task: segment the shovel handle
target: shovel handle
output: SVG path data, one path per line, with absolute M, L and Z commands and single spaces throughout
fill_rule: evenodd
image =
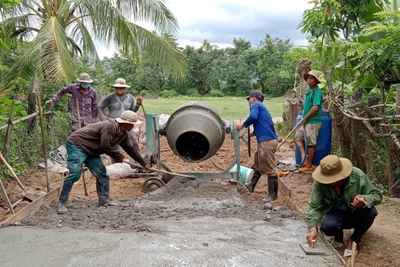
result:
M 286 141 L 296 129 L 300 124 L 301 120 L 296 124 L 296 125 L 289 133 L 285 138 L 278 146 L 276 150 L 277 152 L 279 149 Z
M 159 169 L 152 168 L 148 168 L 148 170 L 149 170 L 160 173 L 174 175 L 174 176 L 178 176 L 188 178 L 195 179 L 196 177 L 183 174 L 171 172 Z M 144 169 L 144 167 L 138 164 L 133 163 L 127 160 L 124 160 L 123 162 L 128 164 L 134 167 L 135 167 L 139 168 Z

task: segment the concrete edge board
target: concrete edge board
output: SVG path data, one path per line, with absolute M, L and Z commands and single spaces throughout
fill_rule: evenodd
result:
M 22 220 L 27 217 L 31 216 L 37 212 L 42 206 L 46 205 L 46 206 L 50 205 L 53 201 L 57 199 L 59 194 L 59 187 L 57 187 L 45 195 L 35 200 L 31 203 L 2 222 L 0 222 L 0 227 L 1 227 L 18 222 Z

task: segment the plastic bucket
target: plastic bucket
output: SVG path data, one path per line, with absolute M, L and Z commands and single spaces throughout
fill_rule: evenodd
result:
M 254 175 L 254 171 L 253 169 L 242 166 L 240 166 L 240 180 L 242 184 L 246 184 L 250 183 L 250 181 L 253 175 Z M 235 164 L 230 170 L 229 172 L 232 179 L 229 181 L 233 182 L 237 182 L 236 177 L 237 177 L 236 172 L 237 174 L 237 165 Z

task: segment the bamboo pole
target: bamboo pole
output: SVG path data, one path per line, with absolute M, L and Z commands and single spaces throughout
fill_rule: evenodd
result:
M 51 192 L 49 191 L 51 190 L 49 177 L 48 170 L 47 156 L 46 147 L 45 131 L 44 124 L 43 112 L 42 108 L 40 95 L 38 95 L 37 98 L 37 100 L 39 108 L 39 113 L 41 129 L 42 145 L 43 154 L 45 166 L 46 183 L 47 187 L 47 192 Z
M 10 201 L 7 193 L 1 180 L 0 178 L 0 187 L 5 197 L 6 202 L 9 208 L 11 213 L 14 214 L 15 214 L 15 212 L 12 205 Z
M 11 122 L 12 125 L 15 125 L 19 123 L 30 119 L 39 115 L 39 112 L 34 112 L 36 113 L 33 113 L 23 118 L 21 118 L 15 121 Z M 0 127 L 0 131 L 7 129 L 8 125 L 4 125 Z
M 77 97 L 76 100 L 76 107 L 77 111 L 78 125 L 78 129 L 82 128 L 81 127 L 80 109 L 79 102 L 78 98 Z M 85 175 L 85 171 L 82 165 L 82 178 L 84 190 L 85 196 L 88 196 L 87 188 L 86 183 Z
M 27 195 L 28 195 L 27 191 L 23 185 L 14 171 L 3 156 L 1 152 L 0 153 L 0 159 L 11 173 L 13 178 L 17 181 L 18 184 L 25 193 Z

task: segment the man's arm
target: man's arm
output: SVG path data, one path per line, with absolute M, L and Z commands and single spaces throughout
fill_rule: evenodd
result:
M 104 127 L 101 131 L 100 142 L 100 146 L 105 152 L 107 154 L 113 158 L 116 162 L 123 162 L 124 156 L 123 154 L 119 152 L 118 146 L 113 146 L 113 142 L 112 141 L 113 139 L 116 135 L 115 131 L 110 127 Z
M 364 174 L 359 180 L 361 184 L 361 191 L 360 193 L 364 198 L 366 202 L 368 207 L 370 207 L 373 205 L 379 205 L 382 200 L 382 195 L 381 191 L 374 186 L 371 182 L 366 174 L 364 172 Z
M 320 221 L 324 214 L 322 214 L 322 208 L 323 196 L 321 192 L 320 184 L 318 182 L 314 181 L 313 183 L 312 190 L 308 204 L 306 210 L 306 218 L 307 224 L 309 229 L 313 227 L 318 227 L 318 225 Z
M 135 144 L 132 143 L 135 142 L 135 141 L 130 138 L 129 135 L 120 143 L 120 145 L 128 154 L 131 157 L 141 165 L 144 166 L 147 164 L 141 155 L 139 150 L 135 148 Z
M 71 87 L 73 85 L 69 85 L 67 86 L 66 86 L 60 89 L 54 94 L 52 98 L 46 101 L 46 105 L 51 103 L 54 102 L 55 102 L 65 94 L 68 93 L 70 93 Z
M 98 109 L 97 105 L 98 107 L 98 100 L 96 92 L 93 89 L 93 95 L 92 108 L 91 106 L 92 112 L 92 122 L 96 122 L 98 119 L 98 113 L 99 113 Z

